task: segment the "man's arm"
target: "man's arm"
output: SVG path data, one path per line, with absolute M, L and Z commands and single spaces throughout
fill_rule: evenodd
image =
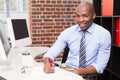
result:
M 54 68 L 55 66 L 52 60 L 53 59 L 48 58 L 50 57 L 45 57 L 43 58 L 44 64 L 44 69 L 43 69 L 45 73 L 53 73 L 54 72 Z
M 92 74 L 96 74 L 97 72 L 94 66 L 89 66 L 85 68 L 74 69 L 76 70 L 71 70 L 71 72 L 81 75 L 87 75 Z

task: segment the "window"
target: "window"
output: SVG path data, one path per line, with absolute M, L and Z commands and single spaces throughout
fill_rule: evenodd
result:
M 27 12 L 28 10 L 28 1 L 30 0 L 0 0 L 0 12 L 6 12 L 8 10 L 11 12 Z
M 22 2 L 23 7 L 23 11 L 27 11 L 28 9 L 28 0 L 23 0 L 23 4 Z
M 4 1 L 6 0 L 0 0 L 0 11 L 4 11 Z
M 17 3 L 18 5 L 17 0 L 9 0 L 9 4 L 8 7 L 9 5 L 9 10 L 12 11 L 17 11 Z

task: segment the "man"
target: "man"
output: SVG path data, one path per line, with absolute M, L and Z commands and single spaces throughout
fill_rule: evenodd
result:
M 70 71 L 72 72 L 81 75 L 86 75 L 99 73 L 99 74 L 103 73 L 104 70 L 108 62 L 110 56 L 111 40 L 111 36 L 109 32 L 110 31 L 108 31 L 99 25 L 93 23 L 94 18 L 95 20 L 96 15 L 94 11 L 94 8 L 92 4 L 88 2 L 82 2 L 76 7 L 75 14 L 75 20 L 77 24 L 70 27 L 66 29 L 61 33 L 56 41 L 49 51 L 45 54 L 43 60 L 44 58 L 44 72 L 49 73 L 55 72 L 54 71 L 54 64 L 53 62 L 56 57 L 61 53 L 64 48 L 68 45 L 69 49 L 70 49 L 69 52 L 68 57 L 65 63 L 66 66 L 73 68 L 74 69 Z M 86 56 L 85 67 L 79 67 L 79 62 L 80 64 L 79 58 L 81 57 L 79 57 L 81 53 L 80 52 L 81 49 L 80 46 L 83 43 L 80 43 L 80 41 L 82 38 L 82 32 L 85 32 L 85 50 Z

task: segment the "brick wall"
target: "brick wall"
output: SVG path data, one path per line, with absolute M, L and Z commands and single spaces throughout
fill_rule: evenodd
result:
M 29 11 L 30 20 L 31 34 L 33 42 L 33 44 L 43 46 L 48 46 L 48 47 L 52 46 L 55 41 L 60 33 L 66 28 L 69 27 L 74 24 L 73 18 L 74 14 L 75 8 L 80 2 L 80 0 L 30 0 Z

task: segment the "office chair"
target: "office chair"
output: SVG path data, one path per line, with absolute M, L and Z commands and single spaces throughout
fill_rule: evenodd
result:
M 67 45 L 64 50 L 62 59 L 61 64 L 64 64 L 66 62 L 69 51 L 69 47 Z M 94 74 L 85 76 L 82 77 L 87 78 L 87 80 L 97 80 L 97 77 L 101 74 Z M 59 65 L 55 63 L 56 66 L 61 66 Z
M 66 62 L 69 51 L 69 47 L 67 45 L 64 50 L 63 57 L 61 63 L 65 63 Z

